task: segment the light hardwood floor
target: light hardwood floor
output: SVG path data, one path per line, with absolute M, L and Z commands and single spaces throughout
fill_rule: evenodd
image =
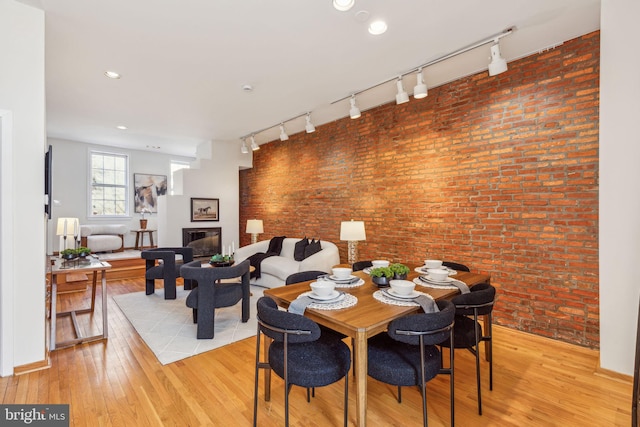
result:
M 71 426 L 250 426 L 252 422 L 255 346 L 255 337 L 162 367 L 109 297 L 110 338 L 105 342 L 95 342 L 52 352 L 50 369 L 0 379 L 1 403 L 70 404 Z M 457 426 L 630 426 L 631 378 L 598 372 L 598 352 L 499 327 L 494 327 L 494 391 L 488 391 L 488 364 L 482 362 L 484 415 L 477 415 L 474 357 L 466 351 L 456 351 L 455 403 Z M 395 388 L 369 378 L 368 403 L 368 426 L 421 426 L 421 401 L 417 388 L 404 388 L 402 405 L 395 400 Z M 316 397 L 307 404 L 304 389 L 293 387 L 290 396 L 291 425 L 308 426 L 342 425 L 343 382 L 316 390 Z M 449 398 L 448 377 L 442 376 L 427 383 L 428 417 L 431 426 L 449 425 Z M 258 412 L 258 426 L 280 426 L 284 424 L 282 381 L 274 374 L 272 382 L 272 399 L 268 403 L 263 400 L 262 374 Z M 123 279 L 109 282 L 109 296 L 144 290 L 143 280 Z M 88 300 L 89 292 L 59 296 L 60 311 L 69 303 L 78 304 L 80 299 Z M 350 375 L 350 424 L 355 424 L 354 380 Z M 64 321 L 59 319 L 60 334 L 70 333 Z

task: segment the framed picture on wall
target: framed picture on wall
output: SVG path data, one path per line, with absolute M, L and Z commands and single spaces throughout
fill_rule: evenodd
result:
M 166 195 L 167 189 L 167 175 L 135 174 L 134 176 L 134 201 L 135 213 L 146 212 L 153 213 L 157 213 L 157 196 Z
M 201 198 L 191 198 L 191 222 L 204 221 L 219 221 L 219 199 Z

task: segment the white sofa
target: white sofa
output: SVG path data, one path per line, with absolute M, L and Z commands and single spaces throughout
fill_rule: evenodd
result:
M 120 224 L 117 225 L 98 224 L 94 225 L 82 225 L 80 230 L 81 236 L 81 244 L 84 246 L 89 248 L 93 253 L 110 251 L 119 252 L 124 250 L 124 234 L 127 233 L 127 226 Z
M 330 273 L 332 267 L 340 263 L 339 252 L 337 246 L 333 243 L 321 240 L 321 246 L 322 250 L 301 261 L 294 261 L 294 254 L 295 244 L 302 238 L 284 238 L 281 252 L 279 256 L 271 256 L 263 260 L 261 264 L 261 278 L 252 278 L 251 283 L 265 287 L 273 288 L 274 287 L 283 286 L 287 277 L 292 274 L 297 272 L 315 270 L 322 271 Z M 234 259 L 235 263 L 240 263 L 252 255 L 259 252 L 266 253 L 270 240 L 265 240 L 236 249 L 234 255 Z

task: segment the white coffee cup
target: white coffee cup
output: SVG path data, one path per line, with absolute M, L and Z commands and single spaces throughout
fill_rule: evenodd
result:
M 373 260 L 372 262 L 372 266 L 373 268 L 388 267 L 390 263 L 389 261 L 385 260 Z
M 351 268 L 337 267 L 336 268 L 332 268 L 332 272 L 335 277 L 339 279 L 347 279 L 351 276 L 352 270 Z
M 425 260 L 425 267 L 429 269 L 439 269 L 441 266 L 442 268 L 443 261 L 439 260 Z
M 414 291 L 415 287 L 415 283 L 411 281 L 403 280 L 391 280 L 389 283 L 394 293 L 405 296 L 410 295 Z
M 335 288 L 335 283 L 327 280 L 323 280 L 321 281 L 317 281 L 310 284 L 311 289 L 314 294 L 320 297 L 327 297 L 331 295 Z
M 435 281 L 444 281 L 447 277 L 448 279 L 448 271 L 443 269 L 428 269 L 427 271 L 429 278 Z

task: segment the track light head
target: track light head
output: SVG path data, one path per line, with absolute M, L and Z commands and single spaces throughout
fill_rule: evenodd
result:
M 285 141 L 289 139 L 289 137 L 287 133 L 285 131 L 284 125 L 282 122 L 280 125 L 280 139 L 281 141 Z
M 250 139 L 251 141 L 251 149 L 254 151 L 256 151 L 260 149 L 260 148 L 256 142 L 253 134 Z
M 405 103 L 409 101 L 409 97 L 406 91 L 404 90 L 401 77 L 399 77 L 397 81 L 397 88 L 398 92 L 396 96 L 396 101 L 397 105 Z
M 356 102 L 355 95 L 352 95 L 351 99 L 350 100 L 351 107 L 350 108 L 350 118 L 352 119 L 356 119 L 360 117 L 361 117 L 361 112 L 357 106 L 356 107 Z
M 422 68 L 420 68 L 417 73 L 417 83 L 415 87 L 414 88 L 413 95 L 415 99 L 421 99 L 427 97 L 428 93 L 427 87 L 425 83 L 424 82 Z
M 249 151 L 248 150 L 246 143 L 246 138 L 243 138 L 242 140 L 241 153 L 244 154 L 248 154 Z
M 311 122 L 311 118 L 310 113 L 307 113 L 306 118 L 306 123 L 305 127 L 306 133 L 312 133 L 315 131 L 315 127 Z
M 491 61 L 488 67 L 490 76 L 494 76 L 505 72 L 508 68 L 506 60 L 501 56 L 498 39 L 496 39 L 494 43 L 491 47 Z

